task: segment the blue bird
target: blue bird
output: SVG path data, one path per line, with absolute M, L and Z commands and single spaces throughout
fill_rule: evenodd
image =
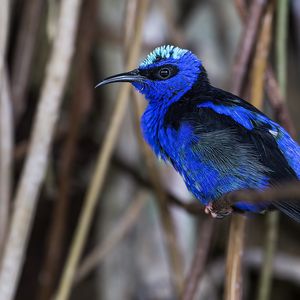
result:
M 180 173 L 187 187 L 201 203 L 206 206 L 206 212 L 218 217 L 212 208 L 212 203 L 227 193 L 232 191 L 244 189 L 254 189 L 263 190 L 268 187 L 292 180 L 300 180 L 300 147 L 280 125 L 273 121 L 249 103 L 237 96 L 211 85 L 201 61 L 191 51 L 168 45 L 156 48 L 135 70 L 109 77 L 100 82 L 97 86 L 115 82 L 131 82 L 136 89 L 146 97 L 148 105 L 141 119 L 141 127 L 145 139 L 155 153 L 157 157 L 172 164 L 175 169 Z M 259 213 L 269 209 L 278 209 L 300 223 L 300 203 L 286 201 L 262 203 L 245 203 L 242 199 L 233 205 L 234 211 Z

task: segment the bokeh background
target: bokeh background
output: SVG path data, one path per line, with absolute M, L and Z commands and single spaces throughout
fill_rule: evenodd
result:
M 87 236 L 83 241 L 83 249 L 73 275 L 69 298 L 73 300 L 90 299 L 116 300 L 121 299 L 192 299 L 215 300 L 223 298 L 224 291 L 225 265 L 230 218 L 212 221 L 186 189 L 181 179 L 172 168 L 153 158 L 147 147 L 142 143 L 138 121 L 146 102 L 125 84 L 93 88 L 102 78 L 136 67 L 146 55 L 159 45 L 170 44 L 190 49 L 200 57 L 207 70 L 212 84 L 231 91 L 237 79 L 235 65 L 240 62 L 239 57 L 247 52 L 243 47 L 248 25 L 261 10 L 253 45 L 244 68 L 246 74 L 240 92 L 246 99 L 259 98 L 253 89 L 254 60 L 262 53 L 262 89 L 263 103 L 259 99 L 260 106 L 268 115 L 278 120 L 282 112 L 296 139 L 300 139 L 300 0 L 252 0 L 72 0 L 1 0 L 0 27 L 0 194 L 0 252 L 2 261 L 0 272 L 0 299 L 41 300 L 68 298 L 52 298 L 62 286 L 61 279 L 77 228 L 86 198 L 93 198 L 95 203 L 88 217 Z M 279 221 L 271 226 L 265 216 L 250 216 L 246 223 L 242 273 L 243 299 L 300 299 L 300 225 L 281 215 Z M 269 296 L 258 298 L 258 292 L 262 287 L 260 275 L 265 256 L 266 240 L 276 247 L 271 273 L 272 281 Z M 104 151 L 106 155 L 99 162 L 98 155 Z M 99 188 L 91 192 L 91 185 Z M 100 170 L 94 178 L 95 169 Z

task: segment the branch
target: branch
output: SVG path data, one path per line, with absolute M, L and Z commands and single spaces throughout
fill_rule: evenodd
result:
M 249 65 L 251 55 L 254 49 L 255 43 L 262 17 L 268 1 L 266 0 L 254 0 L 250 8 L 249 16 L 247 19 L 247 23 L 240 43 L 239 50 L 234 67 L 233 72 L 233 76 L 235 79 L 233 82 L 232 91 L 236 94 L 241 94 L 246 77 L 247 73 L 247 68 Z
M 214 260 L 211 264 L 206 267 L 206 271 L 202 281 L 200 287 L 199 299 L 219 299 L 215 292 L 221 289 L 225 273 L 224 262 L 223 258 L 219 258 Z M 299 256 L 293 256 L 283 252 L 275 254 L 274 267 L 274 277 L 285 282 L 289 282 L 295 285 L 300 285 L 300 263 Z M 262 264 L 264 259 L 263 255 L 263 251 L 259 248 L 252 248 L 245 251 L 244 259 L 244 263 L 246 270 L 253 270 L 258 271 Z
M 263 191 L 257 190 L 247 189 L 243 190 L 239 190 L 228 193 L 213 203 L 213 208 L 216 210 L 222 209 L 225 207 L 232 207 L 235 203 L 240 202 L 242 198 L 244 203 L 255 204 L 264 202 L 272 204 L 272 202 L 276 202 L 287 201 L 287 199 L 292 203 L 299 203 L 300 199 L 300 182 L 296 181 L 293 181 L 273 187 L 271 187 Z
M 273 71 L 271 67 L 269 66 L 268 66 L 266 74 L 266 89 L 268 96 L 269 101 L 272 108 L 275 114 L 276 118 L 283 127 L 290 133 L 292 137 L 296 137 L 296 130 L 291 118 L 282 94 L 279 89 L 279 85 L 276 79 Z
M 74 59 L 74 64 L 73 71 L 75 79 L 72 85 L 73 89 L 70 103 L 68 119 L 68 126 L 66 129 L 67 134 L 62 148 L 59 166 L 58 182 L 59 188 L 57 198 L 55 202 L 53 215 L 50 226 L 47 239 L 46 254 L 42 266 L 40 277 L 43 278 L 37 293 L 37 299 L 42 300 L 50 299 L 54 292 L 55 284 L 59 274 L 66 236 L 66 228 L 68 221 L 71 201 L 71 182 L 74 175 L 73 169 L 76 153 L 78 140 L 82 123 L 86 117 L 93 100 L 93 84 L 90 72 L 90 56 L 95 34 L 98 2 L 95 0 L 87 0 L 81 10 L 81 14 L 78 29 L 77 41 L 76 45 L 77 50 Z
M 266 215 L 266 229 L 267 229 L 265 242 L 264 249 L 264 263 L 263 261 L 259 282 L 258 295 L 257 300 L 266 300 L 270 299 L 271 288 L 272 282 L 272 272 L 275 252 L 278 238 L 279 218 L 279 212 L 274 212 Z M 285 83 L 286 69 L 285 71 L 286 63 L 286 40 L 284 39 L 284 35 L 286 38 L 287 23 L 283 22 L 282 26 L 284 27 L 280 29 L 280 35 L 277 31 L 276 45 L 280 44 L 281 55 L 277 56 L 277 60 L 278 72 L 281 77 L 280 79 L 284 82 L 279 81 L 281 91 L 283 96 L 285 97 Z M 279 15 L 286 14 L 287 12 L 287 1 L 281 1 L 283 4 L 283 6 L 278 3 L 279 9 Z M 274 5 L 271 1 L 272 9 L 272 14 Z
M 74 47 L 77 19 L 80 6 L 80 0 L 66 0 L 61 2 L 61 6 L 57 36 L 54 42 L 53 50 L 47 67 L 46 78 L 43 85 L 30 143 L 30 148 L 21 176 L 17 189 L 15 201 L 15 207 L 7 243 L 5 249 L 2 266 L 0 274 L 0 300 L 12 300 L 16 292 L 21 271 L 24 260 L 24 256 L 37 203 L 38 195 L 46 170 L 50 145 L 54 129 L 69 68 Z
M 199 238 L 197 247 L 195 255 L 192 262 L 191 268 L 186 278 L 184 288 L 182 300 L 193 300 L 198 286 L 201 281 L 206 263 L 211 242 L 213 232 L 214 224 L 214 220 L 210 218 L 206 218 L 199 227 Z
M 226 277 L 224 299 L 227 300 L 238 300 L 242 299 L 242 274 L 241 270 L 242 262 L 241 263 L 244 249 L 244 242 L 245 226 L 246 219 L 242 216 L 237 215 L 232 217 L 229 236 L 226 263 Z M 249 70 L 249 66 L 252 54 L 258 34 L 259 28 L 263 14 L 266 8 L 267 0 L 254 0 L 252 3 L 243 36 L 242 37 L 236 62 L 234 69 L 233 92 L 239 95 L 243 93 L 243 88 L 246 77 Z M 258 81 L 253 82 L 253 87 L 258 96 L 262 94 L 261 90 L 262 85 L 256 87 L 257 83 L 264 80 L 264 68 L 260 68 L 258 74 L 260 75 Z M 257 103 L 261 103 L 261 99 L 257 99 Z M 261 62 L 255 66 L 260 66 Z
M 172 193 L 168 192 L 166 188 L 165 192 L 167 195 L 167 199 L 170 203 L 171 204 L 183 209 L 187 212 L 191 214 L 196 216 L 200 215 L 204 215 L 204 206 L 199 203 L 199 201 L 188 202 L 188 203 L 181 200 L 173 196 Z M 143 178 L 139 172 L 132 167 L 127 164 L 129 163 L 119 160 L 120 159 L 116 160 L 113 160 L 113 163 L 119 168 L 127 173 L 127 175 L 131 176 L 133 180 L 135 180 L 139 185 L 144 187 L 145 188 L 152 189 L 152 183 L 147 180 Z
M 225 285 L 224 300 L 238 300 L 242 299 L 242 293 L 243 289 L 242 282 L 243 284 L 242 267 L 242 260 L 244 252 L 244 240 L 245 234 L 246 218 L 241 215 L 236 215 L 232 217 L 230 225 L 229 238 L 228 244 L 226 262 L 225 281 Z
M 287 108 L 286 104 L 279 88 L 278 80 L 275 77 L 274 72 L 270 64 L 267 66 L 266 77 L 266 90 L 268 97 L 269 102 L 275 114 L 276 118 L 283 127 L 294 137 L 296 136 L 296 130 L 294 126 Z M 243 22 L 245 22 L 248 17 L 247 5 L 245 0 L 235 0 L 236 7 L 238 11 Z
M 126 235 L 133 227 L 138 219 L 146 203 L 146 196 L 148 195 L 148 191 L 144 190 L 140 190 L 127 209 L 122 216 L 114 226 L 111 231 L 111 232 L 107 234 L 105 240 L 98 245 L 92 250 L 86 256 L 78 268 L 76 275 L 75 282 L 76 284 L 80 282 L 86 278 L 103 260 L 113 249 Z
M 277 76 L 281 92 L 284 97 L 286 95 L 287 79 L 287 53 L 286 49 L 288 41 L 288 16 L 289 0 L 277 0 L 278 13 L 277 17 L 276 28 L 276 34 L 277 38 L 276 43 L 276 48 Z
M 23 11 L 24 11 L 21 15 L 20 25 L 19 26 L 16 39 L 16 44 L 13 55 L 11 81 L 12 98 L 14 109 L 15 124 L 16 122 L 17 124 L 25 108 L 24 98 L 30 77 L 30 69 L 35 49 L 36 40 L 38 36 L 37 32 L 39 28 L 42 14 L 41 14 L 44 3 L 45 4 L 43 0 L 33 0 L 29 1 L 25 1 Z
M 12 112 L 10 94 L 10 90 L 7 71 L 5 66 L 6 64 L 6 55 L 8 39 L 9 15 L 9 0 L 5 0 L 1 2 L 0 19 L 0 257 L 1 259 L 8 226 L 11 191 L 12 167 L 12 163 L 13 159 L 12 155 L 13 147 L 13 131 L 12 118 L 11 114 Z
M 13 127 L 12 112 L 11 101 L 8 78 L 7 70 L 3 69 L 2 76 L 1 75 L 2 80 L 0 83 L 0 258 L 2 257 L 2 253 L 4 248 L 5 240 L 7 233 L 9 221 L 10 211 L 11 192 L 12 186 L 13 158 Z
M 68 299 L 74 279 L 75 273 L 87 236 L 98 199 L 101 192 L 111 156 L 114 148 L 126 109 L 128 105 L 129 84 L 121 85 L 110 124 L 104 139 L 103 145 L 99 153 L 96 169 L 86 195 L 83 206 L 78 225 L 75 231 L 74 238 L 71 244 L 70 252 L 62 276 L 55 299 L 58 300 L 63 300 Z M 136 33 L 132 48 L 127 61 L 126 68 L 131 69 L 135 67 L 138 60 L 142 34 L 142 26 L 147 9 L 148 0 L 143 0 L 139 14 L 137 14 L 138 21 L 138 25 L 136 29 Z

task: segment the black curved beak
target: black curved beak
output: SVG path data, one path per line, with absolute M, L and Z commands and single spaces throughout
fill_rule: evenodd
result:
M 104 85 L 117 82 L 141 82 L 145 80 L 147 78 L 139 74 L 139 69 L 134 69 L 134 70 L 127 72 L 118 74 L 108 77 L 95 86 L 95 88 Z

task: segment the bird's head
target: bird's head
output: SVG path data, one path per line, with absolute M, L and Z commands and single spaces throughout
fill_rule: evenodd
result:
M 115 82 L 131 82 L 138 91 L 145 95 L 146 99 L 151 102 L 154 101 L 166 101 L 173 102 L 180 98 L 184 94 L 192 88 L 199 78 L 200 73 L 206 73 L 201 62 L 191 51 L 168 45 L 158 47 L 152 51 L 142 63 L 135 69 L 129 72 L 119 74 L 108 77 L 98 84 L 97 86 Z M 205 81 L 206 79 L 206 74 L 202 74 Z

